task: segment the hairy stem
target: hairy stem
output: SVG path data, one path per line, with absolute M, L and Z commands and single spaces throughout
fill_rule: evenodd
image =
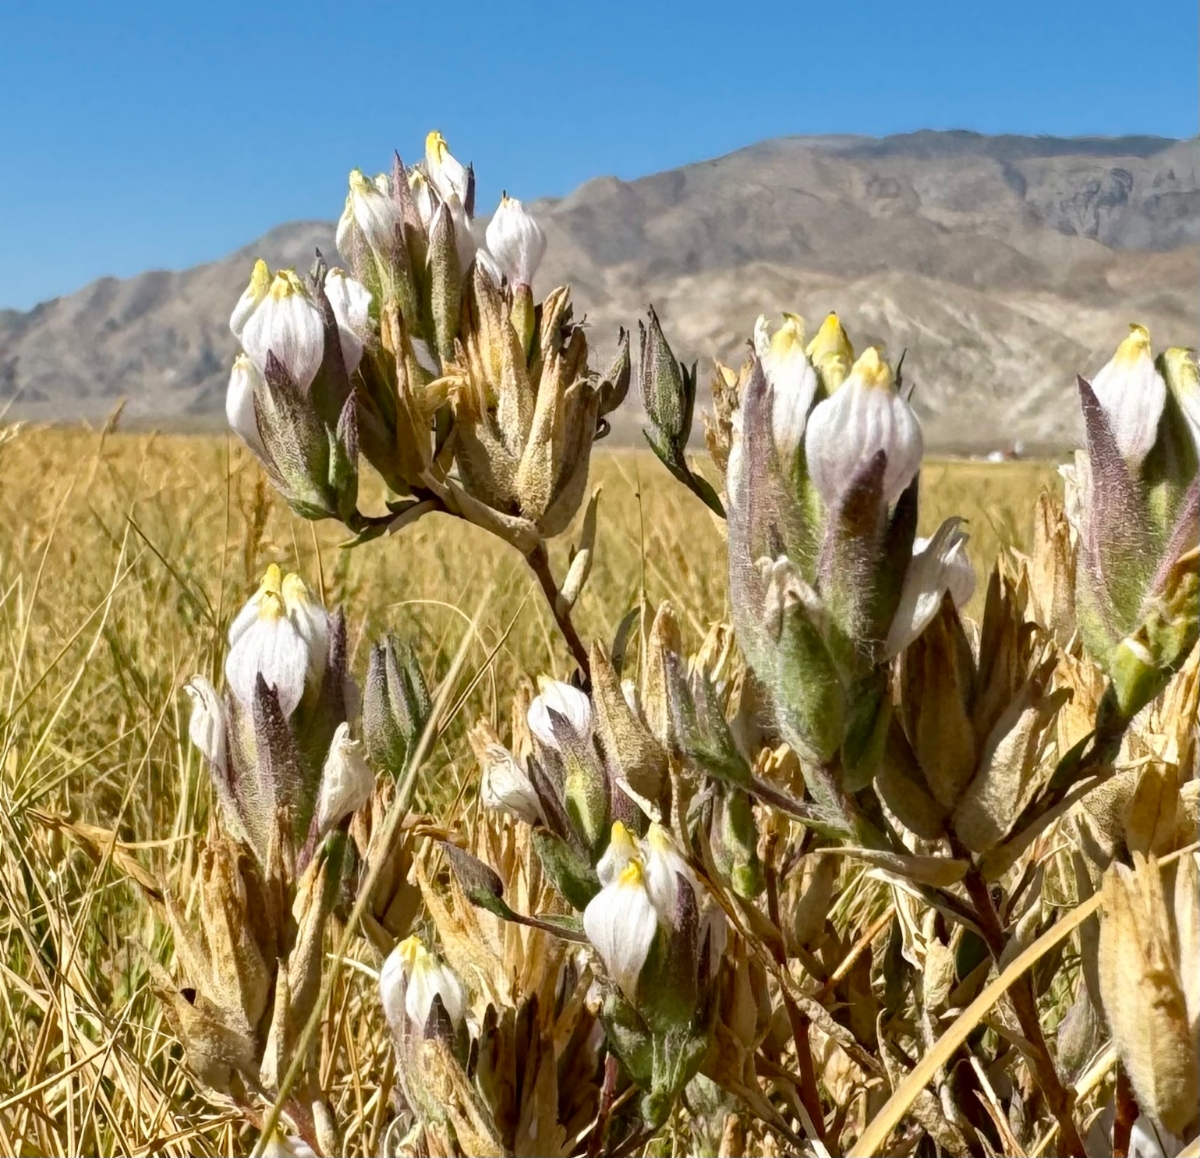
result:
M 575 629 L 569 612 L 561 606 L 561 594 L 551 571 L 547 549 L 544 541 L 540 541 L 526 556 L 527 562 L 538 579 L 555 620 L 585 680 L 590 684 L 590 667 L 588 651 Z
M 1064 1086 L 1059 1078 L 1043 1034 L 1037 1009 L 1032 977 L 1023 976 L 1011 985 L 1010 996 L 1023 1034 L 1029 1044 L 1028 1058 L 1039 1086 L 1058 1125 L 1062 1152 L 1074 1158 L 1083 1158 L 1085 1152 L 1074 1117 L 1074 1094 Z M 992 956 L 998 966 L 1008 942 L 986 882 L 978 869 L 972 865 L 963 879 L 978 919 L 978 924 Z

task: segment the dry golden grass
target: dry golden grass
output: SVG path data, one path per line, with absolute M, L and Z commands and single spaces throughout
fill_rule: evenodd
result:
M 209 806 L 209 782 L 188 742 L 182 683 L 195 672 L 219 673 L 226 624 L 270 560 L 285 564 L 348 610 L 355 671 L 363 674 L 369 641 L 390 629 L 413 641 L 432 680 L 445 672 L 481 597 L 488 595 L 468 665 L 478 668 L 502 644 L 461 716 L 503 715 L 508 690 L 520 674 L 569 673 L 567 653 L 523 560 L 484 533 L 436 515 L 393 537 L 343 552 L 343 529 L 296 520 L 265 486 L 249 457 L 227 439 L 28 430 L 0 444 L 0 1154 L 230 1153 L 247 1147 L 242 1119 L 220 1116 L 194 1094 L 153 985 L 153 968 L 171 963 L 171 941 L 142 888 L 167 888 L 186 898 Z M 694 647 L 709 624 L 725 615 L 724 557 L 718 524 L 647 454 L 618 450 L 597 458 L 594 482 L 604 485 L 596 559 L 575 619 L 583 637 L 611 637 L 623 614 L 641 599 L 674 601 Z M 1051 465 L 934 463 L 926 466 L 922 533 L 953 512 L 968 518 L 977 568 L 987 567 L 1002 543 L 1027 544 L 1036 494 L 1057 481 Z M 336 1015 L 323 1054 L 350 1075 L 338 1107 L 354 1152 L 376 1152 L 386 1117 L 391 1055 L 378 1019 L 353 1016 L 370 983 L 351 969 L 333 996 Z M 458 795 L 475 773 L 459 722 L 443 736 L 424 773 L 425 800 Z M 555 567 L 562 575 L 569 534 L 556 546 Z

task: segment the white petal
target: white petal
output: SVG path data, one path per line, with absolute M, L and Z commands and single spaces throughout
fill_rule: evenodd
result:
M 189 722 L 189 736 L 192 742 L 212 767 L 224 775 L 227 768 L 226 724 L 223 704 L 214 687 L 206 677 L 198 675 L 194 677 L 185 689 L 192 701 L 192 710 Z
M 251 359 L 245 355 L 239 355 L 234 362 L 226 395 L 226 415 L 231 429 L 262 459 L 266 453 L 259 433 L 254 406 L 254 392 L 262 376 Z
M 341 822 L 343 818 L 359 810 L 370 800 L 374 789 L 375 779 L 362 754 L 361 744 L 350 739 L 348 723 L 342 722 L 336 730 L 323 769 L 317 808 L 317 831 L 320 838 Z
M 480 247 L 475 251 L 475 263 L 484 270 L 494 285 L 498 288 L 502 285 L 504 278 L 504 272 L 498 262 L 486 248 Z
M 413 338 L 410 342 L 414 356 L 419 366 L 435 378 L 441 377 L 441 367 L 431 348 L 428 343 L 421 339 Z
M 231 315 L 230 328 L 235 337 L 240 341 L 247 321 L 264 299 L 271 284 L 271 276 L 268 266 L 259 258 L 255 263 L 247 289 L 242 294 Z
M 897 500 L 919 469 L 924 445 L 919 423 L 909 404 L 890 387 L 890 375 L 873 350 L 867 350 L 855 365 L 851 374 L 834 395 L 818 404 L 809 417 L 805 437 L 808 468 L 812 479 L 827 508 L 836 507 L 849 483 L 880 449 L 887 457 L 883 488 L 885 501 L 889 506 Z
M 328 656 L 330 623 L 327 611 L 313 596 L 301 578 L 291 572 L 282 580 L 281 591 L 286 613 L 305 644 L 308 653 L 307 681 L 312 688 L 319 686 L 323 678 Z
M 584 930 L 612 978 L 631 1001 L 635 998 L 638 978 L 647 958 L 657 930 L 658 918 L 641 880 L 641 873 L 636 861 L 630 863 L 618 878 L 599 892 L 588 905 L 583 916 Z
M 1139 465 L 1155 443 L 1167 393 L 1166 383 L 1155 367 L 1147 332 L 1141 326 L 1133 326 L 1131 335 L 1121 345 L 1114 356 L 1095 376 L 1091 386 L 1108 419 L 1121 455 Z
M 407 987 L 407 970 L 403 943 L 395 948 L 386 958 L 379 975 L 379 982 L 381 1002 L 386 1020 L 396 1033 L 403 1033 L 407 1028 L 405 1020 L 405 991 Z
M 246 712 L 253 711 L 257 675 L 261 674 L 267 686 L 275 689 L 284 715 L 289 717 L 299 704 L 304 692 L 309 659 L 308 647 L 292 622 L 285 615 L 273 616 L 268 614 L 259 618 L 244 630 L 227 655 L 225 671 L 228 684 Z
M 465 205 L 467 190 L 467 170 L 450 152 L 446 142 L 439 132 L 433 131 L 426 136 L 426 168 L 429 179 L 443 201 L 459 200 L 460 205 Z
M 678 902 L 678 876 L 682 876 L 695 893 L 698 907 L 706 896 L 694 873 L 678 850 L 666 829 L 655 823 L 651 826 L 644 844 L 645 882 L 646 891 L 661 921 L 673 926 L 675 922 Z
M 480 797 L 486 807 L 505 813 L 532 825 L 542 821 L 541 803 L 532 783 L 511 753 L 500 744 L 489 744 L 486 749 L 480 788 Z
M 945 593 L 949 592 L 956 606 L 961 608 L 973 595 L 976 581 L 973 567 L 966 552 L 967 535 L 959 529 L 960 519 L 952 518 L 944 521 L 930 541 L 914 540 L 914 554 L 905 576 L 898 607 L 889 631 L 887 649 L 889 657 L 894 657 L 915 641 L 938 613 Z
M 567 724 L 579 739 L 585 739 L 592 734 L 592 711 L 589 699 L 583 692 L 564 682 L 545 680 L 541 692 L 532 702 L 527 714 L 527 721 L 531 732 L 547 747 L 559 749 L 560 743 L 556 737 L 550 711 L 564 718 Z
M 488 249 L 512 284 L 530 286 L 545 253 L 547 242 L 545 233 L 535 220 L 524 208 L 519 200 L 504 196 L 487 228 L 486 237 Z
M 435 195 L 427 176 L 420 169 L 414 169 L 409 175 L 409 183 L 419 218 L 426 231 L 430 229 L 434 214 L 437 207 Z
M 377 257 L 391 255 L 395 242 L 395 231 L 402 223 L 401 212 L 394 199 L 380 187 L 378 181 L 371 181 L 359 170 L 352 170 L 349 179 L 349 191 L 343 218 L 352 218 L 353 226 L 347 221 L 344 226 L 340 221 L 337 240 L 339 251 L 349 259 L 349 255 L 341 243 L 344 239 L 353 249 L 352 230 L 357 229 L 368 246 Z
M 456 1026 L 462 1023 L 465 1011 L 465 997 L 460 983 L 454 973 L 430 953 L 424 952 L 413 962 L 405 996 L 405 1010 L 413 1026 L 419 1031 L 423 1031 L 428 1022 L 435 997 L 440 997 L 451 1022 Z
M 766 316 L 760 314 L 755 323 L 753 335 L 753 345 L 756 355 L 761 359 L 765 358 L 770 348 L 770 335 L 769 324 Z
M 801 343 L 797 343 L 784 354 L 769 352 L 763 363 L 763 369 L 773 390 L 772 411 L 772 430 L 774 443 L 782 462 L 789 463 L 800 444 L 818 384 L 816 372 L 805 354 Z
M 272 353 L 297 385 L 304 389 L 310 385 L 319 370 L 323 354 L 323 326 L 319 312 L 300 279 L 291 271 L 281 271 L 276 277 L 267 296 L 246 322 L 242 335 L 243 346 L 260 370 L 265 373 L 268 353 Z
M 464 274 L 470 267 L 475 258 L 477 247 L 471 227 L 470 221 L 460 203 L 452 200 L 449 204 L 454 227 L 455 238 L 460 270 Z
M 363 346 L 371 334 L 370 313 L 371 293 L 361 283 L 347 275 L 343 270 L 335 268 L 327 272 L 324 284 L 324 289 L 338 324 L 344 362 L 348 373 L 353 373 L 361 360 Z

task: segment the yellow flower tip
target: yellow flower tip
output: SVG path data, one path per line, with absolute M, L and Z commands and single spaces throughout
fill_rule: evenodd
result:
M 265 260 L 260 258 L 255 261 L 249 284 L 250 293 L 255 297 L 261 297 L 265 295 L 272 281 L 270 270 Z
M 260 584 L 259 592 L 263 594 L 274 594 L 278 595 L 282 593 L 283 574 L 278 564 L 271 563 L 266 570 Z
M 800 315 L 789 313 L 783 313 L 784 322 L 776 332 L 770 338 L 770 348 L 773 355 L 780 356 L 785 356 L 797 350 L 803 350 L 805 338 L 805 325 L 804 320 Z
M 656 822 L 652 822 L 647 833 L 647 841 L 653 849 L 660 852 L 674 849 L 674 842 L 668 830 L 662 825 Z
M 823 321 L 807 350 L 809 358 L 840 354 L 849 359 L 853 359 L 853 348 L 836 312 L 830 312 Z
M 626 860 L 638 856 L 638 842 L 621 821 L 615 821 L 612 826 L 610 841 L 610 847 L 615 853 L 619 853 Z
M 419 169 L 412 169 L 408 176 L 410 188 L 415 191 L 427 185 L 428 179 L 425 173 Z
M 349 178 L 349 187 L 352 192 L 362 192 L 369 191 L 374 189 L 372 182 L 367 178 L 361 169 L 355 168 L 350 171 Z
M 283 580 L 281 590 L 281 595 L 286 608 L 290 612 L 307 606 L 312 602 L 310 593 L 302 578 L 294 573 L 288 573 Z
M 293 269 L 278 271 L 270 287 L 270 294 L 273 300 L 282 300 L 294 295 L 305 295 L 307 291 L 303 282 Z
M 1150 356 L 1151 350 L 1150 336 L 1148 330 L 1140 324 L 1132 323 L 1130 327 L 1130 333 L 1118 347 L 1113 360 L 1119 363 L 1130 364 L 1146 356 Z
M 403 963 L 410 972 L 417 964 L 427 956 L 427 952 L 418 935 L 412 935 L 400 942 L 397 948 Z
M 875 347 L 868 347 L 854 364 L 852 371 L 865 386 L 890 390 L 894 380 L 894 376 L 890 366 L 880 358 L 879 353 Z
M 636 859 L 631 859 L 622 870 L 618 877 L 618 883 L 623 886 L 636 887 L 642 887 L 644 883 L 644 875 L 641 863 Z
M 427 135 L 425 147 L 427 157 L 433 163 L 440 162 L 449 151 L 448 143 L 439 131 L 434 130 Z

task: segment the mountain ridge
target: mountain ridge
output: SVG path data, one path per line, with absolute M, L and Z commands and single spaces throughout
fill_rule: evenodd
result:
M 602 355 L 652 299 L 680 355 L 738 361 L 757 314 L 795 310 L 816 323 L 828 309 L 838 309 L 856 343 L 908 350 L 906 369 L 919 384 L 917 406 L 934 449 L 977 449 L 1020 441 L 1049 446 L 1069 443 L 1079 434 L 1072 375 L 1094 371 L 1133 319 L 1147 322 L 1160 343 L 1195 345 L 1200 319 L 1194 290 L 1200 232 L 1200 151 L 1195 140 L 996 136 L 927 130 L 895 137 L 773 138 L 718 157 L 629 181 L 598 176 L 563 197 L 530 202 L 551 241 L 536 289 L 566 281 Z M 332 222 L 285 222 L 222 258 L 183 270 L 153 270 L 127 279 L 105 278 L 27 311 L 0 310 L 0 411 L 35 420 L 99 419 L 124 395 L 131 419 L 168 426 L 219 423 L 228 366 L 235 349 L 226 321 L 256 255 L 276 266 L 307 267 L 316 248 L 335 259 Z

